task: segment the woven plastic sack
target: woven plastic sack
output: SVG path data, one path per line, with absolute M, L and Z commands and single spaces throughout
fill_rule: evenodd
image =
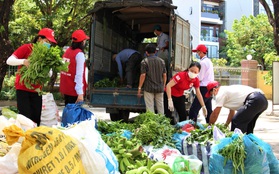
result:
M 24 137 L 18 158 L 18 169 L 19 173 L 25 174 L 32 173 L 59 173 L 78 174 L 76 173 L 84 174 L 85 172 L 81 159 L 80 152 L 75 139 L 65 134 L 61 131 L 57 129 L 44 126 L 37 127 L 29 130 L 25 132 L 20 128 L 15 125 L 11 125 L 13 126 L 5 127 L 3 131 L 5 134 L 8 145 L 14 144 L 20 137 Z

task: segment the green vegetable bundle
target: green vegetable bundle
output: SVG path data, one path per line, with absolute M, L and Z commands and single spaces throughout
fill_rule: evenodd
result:
M 234 174 L 237 174 L 240 169 L 243 174 L 245 170 L 244 161 L 246 157 L 245 146 L 243 140 L 243 135 L 240 135 L 234 139 L 231 143 L 227 145 L 222 149 L 221 149 L 217 152 L 222 155 L 225 159 L 224 164 L 225 165 L 228 160 L 231 160 L 233 164 L 234 170 Z
M 68 64 L 70 63 L 64 63 L 62 57 L 62 50 L 57 46 L 49 48 L 45 46 L 46 45 L 39 43 L 35 43 L 37 44 L 33 44 L 33 49 L 31 54 L 28 59 L 30 64 L 28 67 L 24 66 L 20 69 L 19 74 L 20 72 L 21 78 L 20 83 L 24 82 L 25 86 L 29 89 L 33 89 L 35 88 L 31 85 L 43 85 L 49 81 L 50 80 L 49 73 L 52 68 L 52 72 L 68 71 Z M 41 94 L 43 92 L 39 89 L 34 89 Z
M 159 148 L 164 146 L 165 145 L 172 146 L 170 147 L 175 147 L 175 143 L 172 139 L 172 137 L 176 130 L 175 129 L 170 123 L 170 122 L 169 118 L 168 118 L 163 115 L 158 115 L 151 112 L 141 113 L 135 120 L 134 124 L 139 125 L 138 128 L 135 133 L 135 137 L 143 143 L 141 144 L 150 145 L 154 145 L 155 148 Z
M 95 88 L 99 88 L 110 87 L 122 87 L 118 84 L 120 84 L 120 80 L 119 77 L 117 77 L 112 80 L 108 79 L 110 78 L 105 78 L 96 82 L 94 85 Z
M 190 136 L 187 137 L 186 140 L 188 143 L 189 144 L 194 144 L 192 143 L 197 142 L 201 144 L 206 144 L 208 142 L 213 142 L 213 134 L 214 126 L 217 126 L 221 131 L 222 132 L 226 135 L 226 137 L 230 136 L 234 133 L 230 131 L 225 124 L 218 123 L 220 124 L 217 124 L 210 126 L 207 125 L 206 129 L 202 130 L 203 129 L 195 129 L 190 132 L 191 133 Z

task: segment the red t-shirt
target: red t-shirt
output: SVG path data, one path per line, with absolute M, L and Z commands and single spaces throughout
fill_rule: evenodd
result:
M 33 47 L 31 43 L 27 44 L 25 44 L 21 46 L 17 49 L 14 51 L 13 55 L 14 55 L 19 59 L 28 59 L 28 58 L 32 52 L 32 47 Z M 17 74 L 16 72 L 15 88 L 18 90 L 22 90 L 32 92 L 36 92 L 35 89 L 40 88 L 41 90 L 42 86 L 40 85 L 32 85 L 34 89 L 28 89 L 24 84 L 24 82 L 20 83 L 20 78 L 21 78 L 18 72 Z M 20 66 L 18 66 L 18 71 L 19 73 L 20 68 L 21 70 L 22 65 Z
M 200 85 L 199 79 L 197 77 L 193 79 L 190 79 L 188 75 L 188 71 L 181 71 L 183 72 L 179 72 L 172 77 L 172 79 L 177 83 L 171 89 L 171 95 L 176 97 L 180 97 L 180 96 L 184 95 L 184 91 L 190 89 L 192 87 L 198 88 Z

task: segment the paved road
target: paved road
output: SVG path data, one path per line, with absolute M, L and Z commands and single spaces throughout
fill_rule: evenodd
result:
M 275 112 L 272 114 L 272 101 L 269 100 L 269 104 L 267 110 L 259 117 L 256 125 L 254 130 L 254 134 L 261 139 L 266 142 L 270 144 L 277 159 L 279 159 L 279 138 L 277 137 L 279 134 L 279 108 L 274 107 Z M 86 105 L 83 106 L 91 110 L 98 119 L 106 120 L 110 120 L 109 114 L 105 112 L 105 108 L 93 108 Z M 225 108 L 222 108 L 220 115 L 217 121 L 219 123 L 224 123 L 226 120 L 229 110 Z M 130 118 L 139 115 L 136 113 L 130 113 Z M 200 117 L 198 118 L 199 122 L 205 122 L 204 118 Z M 60 113 L 62 116 L 62 112 L 63 106 L 60 106 Z M 214 101 L 213 103 L 213 109 L 214 107 Z

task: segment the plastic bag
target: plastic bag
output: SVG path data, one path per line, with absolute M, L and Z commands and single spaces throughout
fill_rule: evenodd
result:
M 279 172 L 279 162 L 275 155 L 274 154 L 270 145 L 257 137 L 253 134 L 248 134 L 249 139 L 255 143 L 256 144 L 260 146 L 263 150 L 264 151 L 266 152 L 267 156 L 268 163 L 270 170 L 270 174 L 278 174 Z
M 194 174 L 191 172 L 190 171 L 189 161 L 180 156 L 181 157 L 176 157 L 172 165 L 172 170 L 174 173 L 175 174 Z
M 82 107 L 83 102 L 78 102 L 80 103 L 71 104 L 67 104 L 63 110 L 62 117 L 62 126 L 67 127 L 72 124 L 87 120 L 92 118 L 95 115 L 92 112 Z M 97 125 L 97 124 L 98 123 L 94 124 Z
M 29 130 L 25 132 L 20 128 L 15 125 L 7 127 L 2 131 L 5 133 L 7 142 L 10 145 L 18 141 L 19 137 L 24 137 L 24 138 L 20 152 L 18 156 L 18 169 L 19 173 L 63 173 L 74 174 L 79 173 L 83 174 L 85 172 L 83 167 L 79 150 L 77 143 L 74 138 L 72 138 L 61 131 L 57 129 L 44 126 L 37 127 Z
M 98 173 L 107 174 L 115 174 L 119 173 L 118 164 L 117 158 L 116 157 L 113 152 L 107 144 L 102 140 L 101 136 L 94 126 L 94 120 L 86 120 L 72 127 L 70 127 L 65 130 L 63 130 L 64 133 L 70 136 L 75 138 L 77 140 L 81 155 L 81 159 L 84 167 L 87 174 L 94 174 L 92 173 L 100 174 Z
M 40 125 L 52 127 L 52 126 L 57 124 L 60 120 L 59 115 L 59 111 L 55 101 L 52 93 L 49 93 L 42 95 L 42 106 L 41 117 L 41 121 Z
M 182 142 L 187 135 L 188 135 L 190 134 L 184 131 L 180 132 L 182 133 L 174 133 L 172 139 L 175 143 L 176 148 L 181 152 L 182 152 Z
M 208 164 L 209 166 L 209 160 L 211 148 L 211 144 L 210 142 L 206 142 L 208 143 L 204 145 L 199 143 L 188 144 L 187 140 L 186 142 L 186 136 L 185 138 L 182 142 L 182 154 L 187 155 L 195 155 L 198 159 L 202 161 L 203 165 L 202 168 L 202 172 L 205 174 L 209 174 L 209 169 Z
M 201 173 L 202 165 L 202 161 L 198 159 L 195 155 L 181 155 L 179 156 L 174 156 L 166 157 L 168 158 L 164 161 L 172 168 L 172 171 L 176 174 L 184 174 L 180 172 L 182 171 L 178 171 L 177 173 L 177 166 L 175 169 L 174 163 L 179 164 L 181 161 L 182 163 L 182 165 L 189 167 L 188 174 L 199 174 Z
M 144 151 L 148 154 L 148 157 L 156 161 L 165 161 L 167 157 L 172 156 L 177 156 L 181 155 L 180 151 L 179 150 L 169 146 L 166 145 L 161 148 L 154 148 L 154 146 L 143 146 Z
M 243 141 L 245 146 L 246 158 L 244 162 L 245 169 L 244 170 L 246 174 L 256 174 L 254 173 L 269 174 L 270 170 L 267 162 L 266 153 L 260 151 L 260 147 L 251 141 L 249 139 L 247 135 L 243 135 Z M 217 152 L 221 149 L 222 149 L 229 144 L 237 137 L 239 136 L 239 134 L 235 134 L 231 137 L 229 137 L 221 139 L 219 144 L 212 146 L 212 149 L 210 157 L 209 170 L 210 174 L 222 174 L 233 173 L 234 169 L 233 165 L 231 160 L 228 160 L 224 166 L 225 157 L 224 157 Z M 241 171 L 238 171 L 238 174 L 241 174 Z
M 4 116 L 0 116 L 0 140 L 5 140 L 5 136 L 3 131 L 2 130 L 6 127 L 13 125 L 15 125 L 23 129 L 24 131 L 37 127 L 35 123 L 30 119 L 20 114 L 16 114 L 16 116 L 6 118 L 8 117 Z M 7 109 L 6 111 L 8 111 Z
M 4 116 L 0 116 L 0 141 L 3 140 L 5 140 L 5 136 L 3 131 L 2 131 L 4 128 L 12 125 L 11 121 L 10 123 L 9 120 Z
M 204 130 L 205 128 L 202 124 L 198 122 L 194 122 L 193 120 L 186 120 L 184 121 L 178 122 L 175 126 L 175 128 L 182 128 L 184 125 L 189 124 L 196 125 L 199 129 Z
M 21 144 L 20 143 L 16 143 L 12 145 L 10 150 L 9 151 L 5 156 L 1 157 L 0 158 L 0 174 L 17 174 L 18 172 L 18 166 L 17 162 L 19 153 L 21 148 Z

